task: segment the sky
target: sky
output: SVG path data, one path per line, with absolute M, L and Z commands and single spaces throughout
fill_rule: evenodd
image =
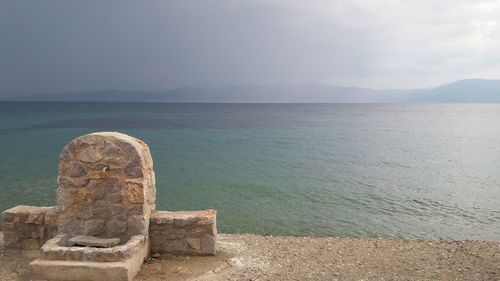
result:
M 431 87 L 465 78 L 481 78 L 500 79 L 500 0 L 414 0 L 330 0 L 255 0 L 251 1 L 173 0 L 118 1 L 74 0 L 14 1 L 0 0 L 0 97 L 109 89 L 159 91 L 185 86 L 212 87 L 247 85 L 278 85 L 325 84 L 374 88 L 378 89 L 393 88 L 403 89 Z

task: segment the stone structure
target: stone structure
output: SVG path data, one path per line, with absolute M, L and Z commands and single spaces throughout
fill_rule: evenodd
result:
M 183 211 L 176 212 L 158 211 L 151 214 L 149 226 L 149 236 L 151 244 L 151 254 L 206 255 L 215 255 L 215 249 L 214 244 L 217 236 L 216 223 L 216 213 L 213 209 L 204 211 L 193 211 L 189 212 Z M 38 249 L 49 239 L 53 238 L 57 233 L 57 229 L 58 215 L 54 207 L 17 206 L 3 212 L 3 221 L 4 243 L 6 248 L 11 249 Z M 43 221 L 38 215 L 43 212 Z M 38 216 L 38 220 L 33 218 Z
M 60 158 L 56 207 L 42 207 L 20 206 L 5 211 L 2 215 L 5 244 L 5 248 L 20 249 L 32 249 L 41 247 L 42 256 L 30 264 L 36 279 L 59 280 L 132 280 L 150 251 L 155 254 L 214 255 L 216 236 L 216 211 L 212 210 L 196 212 L 155 212 L 155 179 L 152 159 L 147 145 L 142 141 L 120 133 L 103 132 L 86 135 L 73 140 L 63 149 Z
M 38 249 L 49 239 L 53 237 L 57 233 L 58 215 L 55 207 L 38 207 L 21 205 L 10 209 L 2 213 L 2 227 L 4 234 L 4 243 L 6 248 L 17 249 Z
M 64 148 L 60 156 L 58 183 L 59 233 L 71 235 L 88 235 L 102 237 L 119 237 L 124 243 L 134 235 L 143 235 L 147 237 L 149 224 L 149 216 L 155 209 L 155 181 L 152 158 L 147 145 L 143 142 L 126 135 L 114 133 L 97 133 L 83 136 L 72 141 Z
M 151 217 L 150 224 L 151 254 L 180 254 L 203 255 L 215 255 L 216 221 L 216 212 L 212 210 L 207 211 L 191 212 L 157 212 Z

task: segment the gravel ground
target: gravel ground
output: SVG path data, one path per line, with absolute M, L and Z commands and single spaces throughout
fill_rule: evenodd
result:
M 464 241 L 445 241 L 354 238 L 273 237 L 269 236 L 220 234 L 217 243 L 218 251 L 216 257 L 165 257 L 147 260 L 135 280 L 139 281 L 182 280 L 356 280 L 487 280 L 500 281 L 500 242 Z M 27 252 L 5 251 L 0 242 L 0 281 L 29 280 L 28 263 L 37 256 L 37 252 Z

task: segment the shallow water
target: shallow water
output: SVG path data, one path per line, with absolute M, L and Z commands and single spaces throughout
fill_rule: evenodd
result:
M 157 207 L 163 210 L 178 210 L 212 208 L 218 209 L 218 225 L 221 232 L 247 232 L 280 235 L 291 235 L 474 239 L 500 240 L 500 104 L 159 104 L 101 103 L 0 103 L 0 210 L 21 204 L 54 205 L 55 201 L 58 153 L 66 143 L 77 136 L 93 131 L 108 130 L 126 132 L 147 142 L 152 151 L 157 179 Z

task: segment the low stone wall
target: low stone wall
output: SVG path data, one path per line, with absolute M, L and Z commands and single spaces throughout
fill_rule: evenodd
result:
M 58 216 L 55 207 L 40 207 L 20 205 L 2 212 L 2 227 L 4 234 L 4 242 L 5 248 L 12 249 L 38 249 L 49 239 L 53 237 L 57 234 Z
M 151 216 L 150 221 L 150 227 L 149 231 L 151 247 L 151 254 L 207 255 L 215 255 L 216 229 L 216 210 L 206 210 L 208 211 L 172 212 L 158 211 Z
M 215 255 L 215 245 L 217 232 L 216 227 L 216 210 L 207 210 L 205 211 L 181 211 L 177 212 L 159 211 L 151 214 L 149 226 L 149 236 L 151 247 L 151 254 L 158 254 L 163 255 L 167 254 L 190 255 Z M 6 248 L 13 249 L 38 249 L 48 240 L 52 238 L 57 234 L 58 226 L 58 215 L 55 207 L 41 207 L 20 205 L 2 212 L 2 226 L 4 234 L 4 244 Z

